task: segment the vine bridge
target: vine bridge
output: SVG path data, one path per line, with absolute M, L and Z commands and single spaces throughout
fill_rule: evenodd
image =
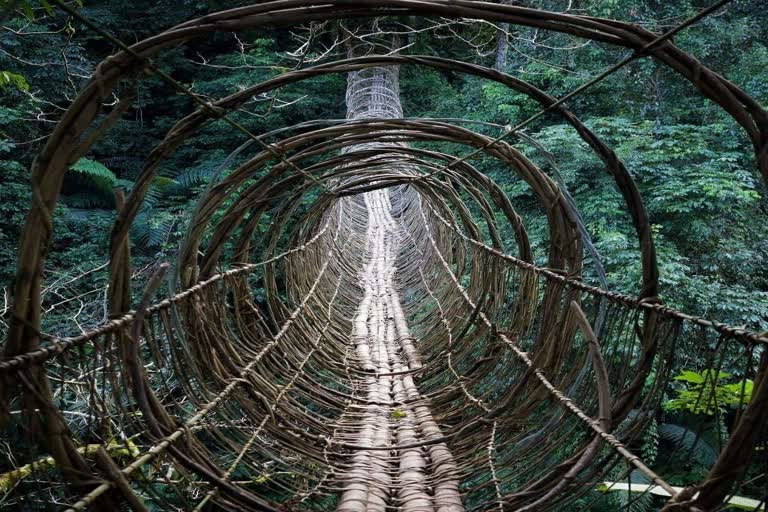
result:
M 753 141 L 760 173 L 768 180 L 768 115 L 752 98 L 670 42 L 677 29 L 661 36 L 627 23 L 468 0 L 281 0 L 228 10 L 187 22 L 127 48 L 105 60 L 63 117 L 33 168 L 33 200 L 20 246 L 11 329 L 0 362 L 4 432 L 26 439 L 3 464 L 0 482 L 7 504 L 21 509 L 188 510 L 306 510 L 440 512 L 472 510 L 587 510 L 599 507 L 614 492 L 624 492 L 627 505 L 650 493 L 667 502 L 663 510 L 765 509 L 767 482 L 768 337 L 673 310 L 657 298 L 659 278 L 651 229 L 639 192 L 622 160 L 565 106 L 566 101 L 632 60 L 646 58 L 674 71 L 696 91 L 727 111 Z M 474 18 L 553 30 L 628 49 L 628 58 L 565 97 L 558 99 L 517 78 L 473 64 L 436 57 L 371 53 L 370 46 L 350 46 L 347 59 L 290 71 L 211 103 L 189 91 L 152 63 L 165 50 L 217 31 L 241 31 L 264 25 L 385 16 L 434 16 Z M 109 321 L 79 336 L 59 338 L 41 333 L 40 295 L 46 251 L 54 229 L 53 212 L 65 172 L 130 106 L 143 75 L 157 76 L 198 105 L 177 123 L 150 155 L 128 198 L 118 194 L 118 213 L 111 236 Z M 624 200 L 627 219 L 635 227 L 642 264 L 642 289 L 632 298 L 581 281 L 589 240 L 568 192 L 507 141 L 525 137 L 521 129 L 546 114 L 568 123 L 602 162 Z M 236 153 L 254 152 L 240 166 L 222 175 L 203 191 L 170 274 L 176 294 L 157 298 L 168 265 L 159 266 L 138 303 L 132 303 L 129 229 L 159 165 L 191 136 L 213 125 L 245 140 Z M 693 406 L 718 412 L 719 368 L 740 368 L 739 404 L 707 473 L 697 485 L 677 487 L 645 465 L 636 448 L 675 384 L 673 367 L 680 362 L 703 376 Z M 430 67 L 501 83 L 539 102 L 542 112 L 493 138 L 468 129 L 460 120 L 416 119 L 403 116 L 397 75 L 401 66 Z M 256 135 L 226 116 L 251 98 L 300 81 L 334 73 L 347 75 L 347 120 L 313 122 Z M 470 163 L 480 154 L 523 179 L 539 200 L 548 225 L 546 266 L 535 266 L 528 232 L 503 190 Z M 689 450 L 697 431 L 681 434 L 677 450 Z M 463 157 L 443 152 L 444 147 L 468 148 Z M 122 100 L 109 108 L 102 104 L 116 91 Z M 111 37 L 87 19 L 81 20 L 104 37 Z M 65 3 L 54 1 L 73 16 L 80 16 Z

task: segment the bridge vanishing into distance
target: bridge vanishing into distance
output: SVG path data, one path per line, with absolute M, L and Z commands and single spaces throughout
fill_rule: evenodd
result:
M 660 36 L 626 23 L 467 0 L 268 1 L 204 16 L 127 47 L 104 61 L 62 119 L 33 168 L 33 200 L 20 247 L 13 314 L 0 365 L 0 402 L 10 454 L 0 460 L 0 486 L 4 507 L 34 510 L 307 510 L 437 512 L 481 510 L 610 510 L 617 492 L 626 507 L 652 494 L 664 511 L 765 510 L 768 485 L 768 393 L 766 335 L 713 322 L 664 306 L 658 296 L 658 274 L 653 238 L 641 196 L 620 158 L 567 108 L 564 102 L 634 59 L 649 58 L 675 71 L 700 93 L 732 115 L 754 143 L 760 173 L 768 180 L 768 117 L 760 104 L 669 42 L 676 31 Z M 351 45 L 346 59 L 289 71 L 214 102 L 198 97 L 157 67 L 152 60 L 165 50 L 210 33 L 322 20 L 409 15 L 475 18 L 554 30 L 630 49 L 632 55 L 564 98 L 556 98 L 517 78 L 474 64 L 436 57 L 393 54 L 391 41 Z M 109 321 L 77 336 L 57 337 L 41 333 L 40 290 L 54 207 L 65 171 L 131 106 L 133 89 L 145 73 L 159 77 L 196 104 L 151 152 L 128 198 L 121 197 L 111 239 Z M 641 292 L 633 297 L 584 283 L 581 278 L 590 240 L 566 191 L 509 142 L 545 113 L 571 125 L 615 180 L 638 236 L 643 278 Z M 177 288 L 168 296 L 158 291 L 170 266 L 160 264 L 137 303 L 132 300 L 129 230 L 160 163 L 201 129 L 212 126 L 227 129 L 247 142 L 235 152 L 249 157 L 211 183 L 200 197 L 171 271 Z M 704 378 L 695 388 L 695 407 L 717 410 L 718 374 L 724 367 L 742 379 L 738 405 L 706 475 L 695 485 L 676 487 L 641 458 L 638 450 L 671 390 L 680 362 Z M 402 66 L 419 66 L 473 75 L 524 93 L 541 105 L 541 113 L 492 137 L 472 131 L 460 120 L 408 118 L 400 104 L 399 71 Z M 252 97 L 333 72 L 347 74 L 347 119 L 315 121 L 258 135 L 226 116 Z M 493 159 L 527 183 L 540 203 L 549 228 L 547 264 L 535 265 L 528 232 L 502 188 L 471 164 L 477 156 Z M 685 429 L 671 445 L 674 450 L 693 450 L 701 433 Z M 54 2 L 103 37 L 112 37 L 63 2 Z M 123 99 L 106 111 L 102 101 L 119 88 Z M 715 9 L 684 22 L 680 31 Z

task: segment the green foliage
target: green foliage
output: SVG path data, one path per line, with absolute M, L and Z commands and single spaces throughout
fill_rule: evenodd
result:
M 99 191 L 108 196 L 112 194 L 117 181 L 117 177 L 112 171 L 108 169 L 102 164 L 96 161 L 91 160 L 84 158 L 80 158 L 70 169 L 70 170 L 83 176 L 97 187 Z
M 484 111 L 496 109 L 498 116 L 494 119 L 502 124 L 507 124 L 516 119 L 521 119 L 527 114 L 533 113 L 537 103 L 524 94 L 513 91 L 501 84 L 494 82 L 486 82 L 481 86 Z
M 675 381 L 684 382 L 684 387 L 675 390 L 676 397 L 664 403 L 664 408 L 668 410 L 685 411 L 696 414 L 714 415 L 718 410 L 722 411 L 729 406 L 742 406 L 750 402 L 753 386 L 753 381 L 747 379 L 729 384 L 722 384 L 722 381 L 731 378 L 730 374 L 723 372 L 717 372 L 713 370 L 705 370 L 700 373 L 689 370 L 682 370 L 680 374 L 674 377 Z
M 0 0 L 0 13 L 10 10 L 15 9 L 29 19 L 35 19 L 35 7 L 42 7 L 46 14 L 50 15 L 53 14 L 53 8 L 47 0 L 40 0 L 36 2 L 29 0 Z
M 29 85 L 24 77 L 18 74 L 7 71 L 0 70 L 0 89 L 3 89 L 11 87 L 23 91 L 29 91 L 30 86 Z
M 163 247 L 170 239 L 177 224 L 177 217 L 167 212 L 158 212 L 150 210 L 146 210 L 139 213 L 132 227 L 133 240 L 141 251 L 148 252 L 152 252 Z
M 0 160 L 0 175 L 2 179 L 0 186 L 0 287 L 11 281 L 15 267 L 16 251 L 16 246 L 27 205 L 30 197 L 28 177 L 25 169 L 19 162 L 12 160 Z
M 618 509 L 630 512 L 642 512 L 649 511 L 654 509 L 654 500 L 653 496 L 649 494 L 635 495 L 631 495 L 623 493 L 616 493 L 613 495 L 617 498 L 618 504 Z M 629 475 L 628 482 L 634 484 L 644 484 L 646 485 L 651 483 L 650 479 L 643 473 L 634 469 Z
M 683 456 L 696 463 L 707 468 L 714 464 L 718 454 L 717 450 L 711 447 L 701 436 L 696 434 L 692 429 L 680 425 L 669 423 L 663 423 L 658 426 L 658 433 L 660 441 L 665 442 L 680 452 Z
M 639 453 L 642 459 L 647 463 L 653 463 L 657 459 L 659 448 L 659 441 L 660 435 L 658 422 L 652 419 L 642 436 L 642 442 Z
M 722 424 L 722 416 L 715 418 L 711 416 L 677 412 L 675 420 L 668 420 L 658 425 L 659 445 L 659 456 L 654 467 L 666 477 L 668 482 L 674 485 L 686 486 L 701 481 L 707 474 L 719 455 L 719 451 L 725 442 L 720 432 Z
M 52 16 L 54 15 L 54 6 L 47 0 L 0 0 L 0 13 L 4 12 L 11 9 L 15 9 L 25 17 L 30 20 L 34 20 L 39 17 L 35 10 L 42 11 L 43 15 Z M 79 7 L 83 6 L 82 0 L 74 0 L 74 4 Z
M 610 145 L 635 177 L 652 224 L 660 269 L 663 298 L 666 303 L 681 309 L 759 330 L 768 329 L 768 277 L 764 264 L 768 255 L 768 223 L 755 221 L 765 216 L 765 200 L 749 153 L 750 149 L 731 126 L 718 122 L 697 126 L 686 124 L 657 127 L 652 121 L 637 121 L 624 117 L 596 117 L 588 120 L 586 124 Z M 640 277 L 638 251 L 635 234 L 613 180 L 603 171 L 604 167 L 568 125 L 555 124 L 541 130 L 533 137 L 553 152 L 563 177 L 580 210 L 608 272 L 609 283 L 625 292 L 636 293 Z M 542 225 L 541 217 L 526 207 L 530 192 L 523 182 L 497 178 L 513 196 L 524 199 L 517 207 L 531 226 Z M 541 160 L 536 151 L 526 148 L 526 154 L 535 160 Z M 538 161 L 543 168 L 548 168 L 548 161 Z

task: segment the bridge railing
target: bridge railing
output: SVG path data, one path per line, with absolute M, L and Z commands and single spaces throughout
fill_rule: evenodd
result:
M 440 313 L 464 338 L 464 344 L 453 348 L 453 359 L 464 362 L 462 390 L 472 398 L 464 413 L 494 420 L 485 430 L 486 440 L 493 430 L 494 471 L 479 468 L 474 477 L 478 502 L 499 500 L 513 509 L 530 505 L 532 494 L 578 504 L 584 509 L 599 507 L 604 500 L 661 503 L 671 495 L 683 500 L 699 499 L 711 505 L 723 501 L 760 508 L 767 471 L 759 455 L 768 441 L 768 432 L 758 419 L 765 400 L 768 339 L 762 334 L 713 322 L 666 307 L 657 300 L 642 300 L 597 288 L 556 270 L 538 267 L 465 235 L 451 219 L 451 213 L 429 204 L 422 207 L 423 221 L 405 222 L 425 268 L 441 266 L 424 261 L 439 257 L 445 270 L 442 276 L 425 276 L 425 293 L 441 304 Z M 595 433 L 594 422 L 609 432 L 628 453 L 619 450 L 604 435 L 602 447 L 591 452 L 586 446 Z M 510 425 L 526 424 L 526 418 L 546 426 L 535 432 Z M 610 416 L 601 411 L 601 393 L 608 396 Z M 513 482 L 537 482 L 537 488 L 519 489 Z M 596 342 L 603 361 L 595 361 L 590 341 Z M 453 288 L 459 288 L 466 300 L 457 305 Z M 573 405 L 586 415 L 566 414 Z M 607 381 L 603 385 L 598 377 L 602 366 Z M 432 350 L 433 356 L 446 349 L 439 344 Z M 568 459 L 569 446 L 579 456 Z M 607 461 L 618 459 L 626 462 L 615 466 Z M 571 475 L 568 468 L 581 467 Z M 599 487 L 606 496 L 593 492 Z
M 766 442 L 753 413 L 766 389 L 758 384 L 767 364 L 762 336 L 692 317 L 659 305 L 595 288 L 550 269 L 536 267 L 464 235 L 440 210 L 426 204 L 417 215 L 401 207 L 402 232 L 413 242 L 400 259 L 412 280 L 400 285 L 410 291 L 405 304 L 427 365 L 419 373 L 419 390 L 439 403 L 445 439 L 460 464 L 466 508 L 531 506 L 538 498 L 595 510 L 609 500 L 646 501 L 663 492 L 685 497 L 684 487 L 704 484 L 702 490 L 729 477 L 738 499 L 757 505 L 766 474 L 758 460 L 732 460 L 740 451 Z M 125 315 L 78 337 L 50 340 L 42 349 L 0 362 L 4 383 L 12 381 L 24 391 L 7 403 L 14 451 L 0 469 L 0 483 L 10 503 L 28 505 L 51 497 L 78 510 L 94 503 L 183 504 L 192 510 L 212 500 L 233 506 L 268 507 L 261 497 L 300 508 L 302 502 L 331 509 L 341 460 L 357 448 L 352 444 L 327 440 L 326 425 L 333 425 L 355 401 L 357 375 L 349 363 L 348 327 L 331 322 L 333 308 L 347 315 L 355 297 L 342 271 L 339 222 L 301 246 L 269 259 L 269 263 L 286 260 L 303 281 L 299 302 L 276 330 L 254 304 L 246 277 L 267 261 L 222 272 L 144 310 Z M 53 463 L 49 446 L 34 435 L 35 422 L 59 420 L 72 433 L 73 447 L 103 480 L 95 484 L 77 477 L 85 468 L 63 468 Z M 50 411 L 28 410 L 24 406 L 41 373 L 55 400 Z M 677 466 L 686 460 L 700 472 L 679 476 Z M 442 328 L 428 329 L 438 314 Z M 309 274 L 305 261 L 320 262 Z
M 249 278 L 266 267 L 285 262 L 310 252 L 322 251 L 325 261 L 337 246 L 327 223 L 308 241 L 258 263 L 246 264 L 217 274 L 152 305 L 112 319 L 81 335 L 61 338 L 45 335 L 40 349 L 0 361 L 3 392 L 8 399 L 3 405 L 3 438 L 8 444 L 0 459 L 0 492 L 6 505 L 33 508 L 52 501 L 79 509 L 96 504 L 115 507 L 123 501 L 140 510 L 142 503 L 192 503 L 214 487 L 204 477 L 215 480 L 244 503 L 262 503 L 258 498 L 238 489 L 220 470 L 233 464 L 230 455 L 234 439 L 250 436 L 252 445 L 263 427 L 251 419 L 271 417 L 276 397 L 266 394 L 254 394 L 251 390 L 265 386 L 261 360 L 278 345 L 300 347 L 305 334 L 319 331 L 303 316 L 311 300 L 328 301 L 324 293 L 328 273 L 322 270 L 296 309 L 284 319 L 268 319 L 252 296 Z M 53 447 L 36 430 L 39 422 L 59 422 L 63 434 L 72 437 L 71 449 L 92 467 L 62 467 L 51 458 Z M 35 399 L 41 386 L 47 388 L 54 400 L 49 404 Z M 102 476 L 102 483 L 82 479 L 90 473 Z M 246 411 L 245 403 L 258 410 Z M 279 320 L 283 323 L 276 328 L 272 321 Z

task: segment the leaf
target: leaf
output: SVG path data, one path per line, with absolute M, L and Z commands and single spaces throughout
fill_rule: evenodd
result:
M 20 12 L 26 17 L 31 20 L 34 19 L 34 12 L 31 3 L 27 0 L 0 0 L 0 12 L 4 12 L 12 8 L 16 9 Z
M 152 185 L 159 188 L 163 188 L 175 185 L 179 185 L 177 181 L 171 178 L 155 175 L 152 179 Z
M 686 455 L 690 454 L 699 464 L 706 466 L 711 466 L 716 460 L 718 455 L 717 451 L 690 429 L 683 426 L 669 423 L 663 423 L 658 426 L 658 435 L 661 440 L 673 445 L 675 449 L 680 450 L 682 455 Z
M 42 7 L 45 11 L 47 15 L 52 16 L 54 15 L 54 10 L 53 8 L 47 0 L 39 0 Z
M 390 412 L 390 417 L 393 419 L 398 420 L 406 417 L 407 415 L 405 412 L 397 409 L 395 409 Z
M 0 71 L 0 89 L 13 88 L 22 91 L 29 91 L 30 87 L 28 83 L 24 77 L 18 74 L 3 70 L 4 71 Z
M 90 181 L 102 192 L 110 198 L 113 193 L 113 189 L 117 182 L 117 178 L 115 174 L 101 163 L 85 158 L 81 158 L 71 166 L 70 170 L 80 174 L 85 177 Z
M 707 369 L 702 372 L 702 376 L 703 375 L 707 381 L 713 379 L 718 381 L 729 378 L 731 374 L 724 372 L 720 371 L 716 372 L 713 370 Z
M 739 406 L 750 402 L 753 384 L 748 380 L 730 384 L 722 384 L 721 382 L 731 377 L 730 373 L 706 369 L 699 373 L 684 369 L 674 380 L 686 382 L 686 389 L 675 389 L 676 397 L 664 403 L 663 407 L 668 410 L 677 410 L 688 411 L 695 414 L 702 414 L 711 415 L 726 406 Z
M 752 396 L 753 386 L 753 381 L 748 379 L 735 383 L 722 386 L 723 389 L 728 391 L 733 395 L 732 399 L 728 401 L 728 405 L 733 405 L 746 404 L 750 402 Z
M 200 165 L 199 166 L 186 170 L 176 176 L 174 181 L 180 190 L 181 191 L 186 191 L 198 185 L 207 183 L 215 172 L 215 166 Z
M 14 7 L 26 17 L 30 20 L 35 20 L 36 18 L 32 2 L 29 0 L 0 0 L 0 11 L 4 11 L 12 7 Z M 55 13 L 54 8 L 48 0 L 38 0 L 36 3 L 43 9 L 48 16 L 53 16 Z M 82 0 L 75 0 L 73 3 L 79 7 L 83 6 Z
M 674 377 L 674 380 L 682 381 L 697 384 L 701 384 L 705 382 L 704 376 L 696 372 L 688 370 L 683 370 L 680 374 Z

